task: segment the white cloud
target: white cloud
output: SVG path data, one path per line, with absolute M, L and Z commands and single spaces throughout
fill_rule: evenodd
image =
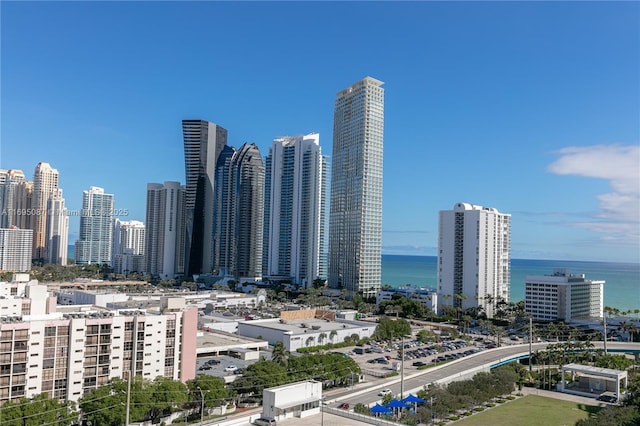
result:
M 585 147 L 567 147 L 557 152 L 561 157 L 548 166 L 548 171 L 558 175 L 571 175 L 608 180 L 612 191 L 608 193 L 597 195 L 600 209 L 594 220 L 579 223 L 575 225 L 589 229 L 595 232 L 607 234 L 605 238 L 609 240 L 617 239 L 622 243 L 631 243 L 637 245 L 640 239 L 640 145 L 600 145 Z

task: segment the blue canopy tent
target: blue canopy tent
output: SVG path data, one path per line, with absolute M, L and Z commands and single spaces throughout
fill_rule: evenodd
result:
M 407 408 L 407 404 L 399 400 L 393 399 L 388 403 L 383 406 L 387 408 L 395 410 L 394 411 L 395 414 L 399 416 L 401 408 Z
M 412 394 L 409 394 L 409 395 L 401 400 L 403 403 L 408 404 L 413 404 L 413 412 L 415 413 L 417 410 L 417 404 L 426 402 L 426 401 Z
M 384 407 L 389 408 L 405 408 L 407 405 L 403 402 L 399 400 L 393 399 L 388 403 L 384 405 Z
M 418 403 L 422 403 L 426 402 L 426 401 L 412 394 L 409 394 L 408 396 L 401 400 L 402 402 L 406 403 L 410 403 L 414 404 Z
M 388 414 L 392 413 L 392 410 L 391 409 L 386 407 L 379 404 L 377 404 L 370 408 L 370 412 L 374 414 Z

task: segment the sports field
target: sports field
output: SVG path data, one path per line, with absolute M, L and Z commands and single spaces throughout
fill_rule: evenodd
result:
M 463 419 L 454 423 L 457 426 L 538 426 L 542 425 L 549 426 L 573 426 L 577 420 L 587 418 L 601 409 L 596 406 L 589 406 L 572 402 L 533 395 L 529 395 L 513 401 L 510 401 Z

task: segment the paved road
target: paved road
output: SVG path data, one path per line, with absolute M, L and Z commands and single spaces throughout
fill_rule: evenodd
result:
M 488 350 L 459 359 L 440 366 L 410 374 L 405 377 L 403 390 L 405 396 L 410 392 L 414 392 L 420 389 L 425 385 L 439 381 L 451 381 L 467 372 L 477 369 L 481 370 L 483 366 L 494 364 L 502 360 L 529 353 L 529 344 L 509 346 Z M 400 376 L 391 378 L 374 380 L 358 384 L 349 389 L 335 390 L 325 393 L 325 398 L 330 401 L 330 406 L 335 406 L 342 402 L 347 402 L 352 405 L 359 403 L 368 405 L 382 399 L 377 394 L 381 389 L 390 388 L 395 395 L 400 395 Z M 607 405 L 592 398 L 587 398 L 555 392 L 528 388 L 523 388 L 524 393 L 569 400 L 590 405 Z M 328 426 L 348 426 L 365 425 L 365 423 L 325 413 L 323 425 Z M 308 426 L 321 424 L 322 418 L 320 414 L 301 419 L 296 418 L 279 421 L 277 425 L 303 425 Z M 608 350 L 625 349 L 640 352 L 640 343 L 611 342 L 607 344 Z M 537 343 L 532 345 L 532 351 L 543 350 L 554 341 L 549 343 Z M 595 348 L 603 349 L 603 342 L 594 342 Z
M 425 385 L 440 381 L 452 381 L 464 376 L 466 372 L 474 372 L 482 371 L 483 366 L 490 365 L 519 355 L 529 355 L 529 344 L 521 344 L 486 350 L 448 363 L 440 366 L 405 375 L 403 391 L 404 397 L 410 392 L 414 392 L 420 389 Z M 401 378 L 397 376 L 392 378 L 381 380 L 377 380 L 367 385 L 369 387 L 351 390 L 341 390 L 330 397 L 337 402 L 347 402 L 351 404 L 362 403 L 368 405 L 382 399 L 377 394 L 381 389 L 388 388 L 397 396 L 401 391 Z M 610 342 L 606 345 L 610 350 L 631 348 L 636 351 L 640 351 L 640 343 Z M 555 342 L 532 344 L 532 351 L 543 350 L 550 344 Z M 595 348 L 602 348 L 602 342 L 594 342 Z

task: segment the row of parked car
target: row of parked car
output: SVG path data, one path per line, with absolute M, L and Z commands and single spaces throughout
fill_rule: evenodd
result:
M 480 348 L 472 348 L 462 352 L 454 353 L 450 353 L 439 356 L 435 359 L 436 362 L 440 362 L 457 359 L 460 358 L 479 352 L 483 349 Z
M 430 347 L 428 348 L 420 348 L 412 350 L 405 350 L 404 354 L 405 360 L 409 360 L 428 356 L 437 354 L 439 351 L 434 347 Z M 400 352 L 396 358 L 402 360 Z

